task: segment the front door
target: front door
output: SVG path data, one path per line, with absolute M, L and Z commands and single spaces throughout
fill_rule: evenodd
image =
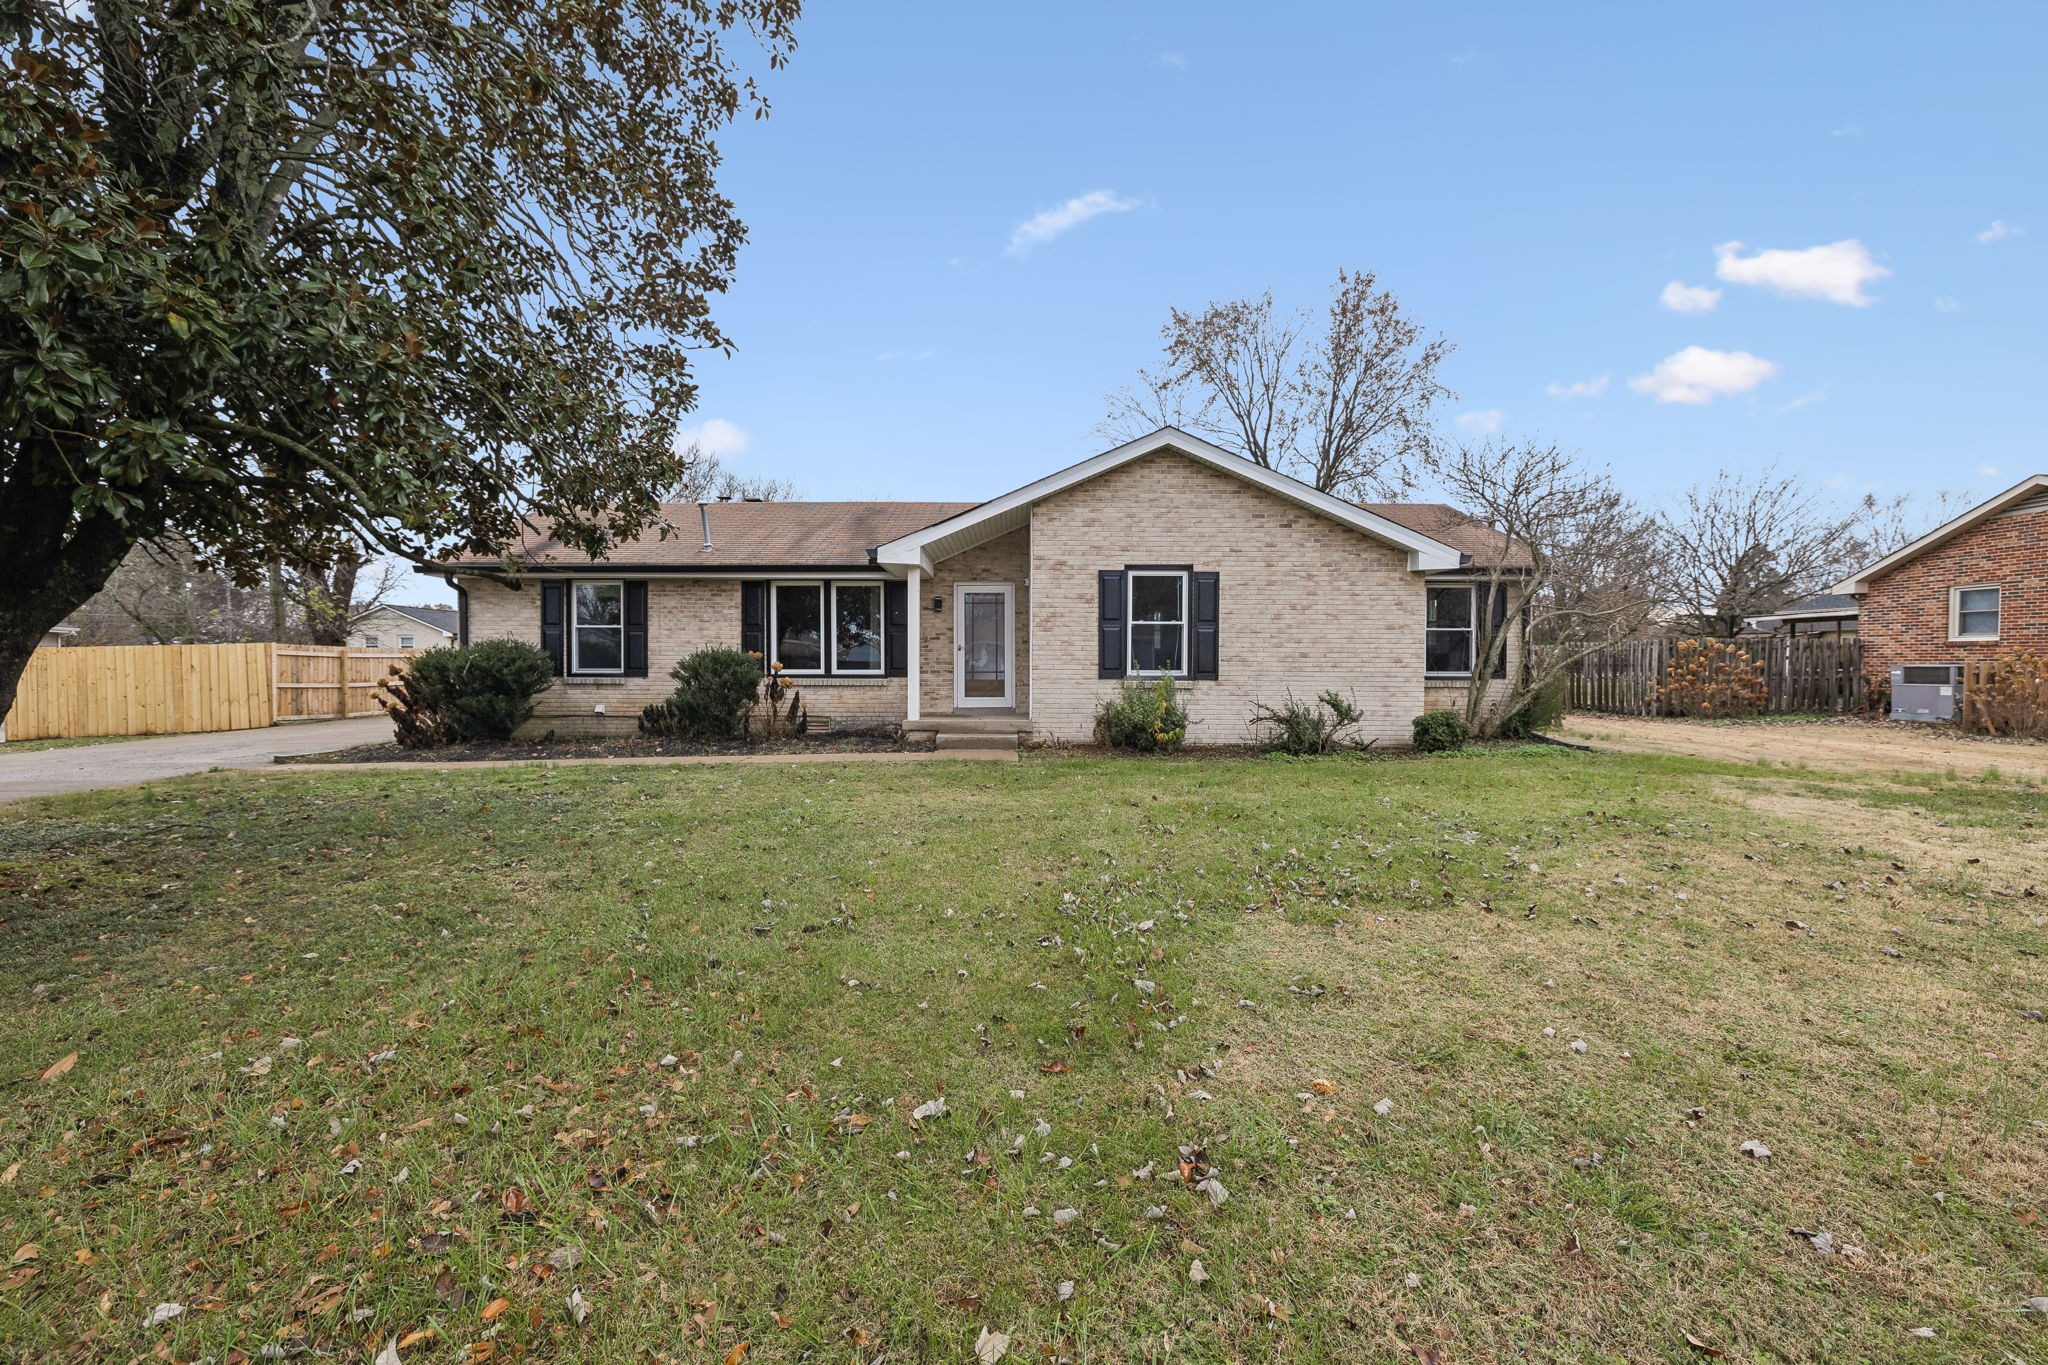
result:
M 956 672 L 956 707 L 1011 707 L 1014 703 L 1014 596 L 1011 584 L 960 584 L 956 589 L 955 634 Z

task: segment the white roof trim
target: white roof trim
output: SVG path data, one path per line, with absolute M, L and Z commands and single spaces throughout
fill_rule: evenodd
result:
M 1872 581 L 1988 520 L 2012 505 L 2048 488 L 2048 474 L 2037 474 L 2026 479 L 1967 512 L 1940 526 L 1829 589 L 1833 593 L 1860 595 L 1868 592 Z
M 940 522 L 879 546 L 875 556 L 880 565 L 932 569 L 928 551 L 934 544 L 986 522 L 1003 520 L 1036 502 L 1150 453 L 1170 449 L 1406 551 L 1411 571 L 1458 569 L 1464 562 L 1459 550 L 1172 427 L 1164 428 L 1104 452 Z
M 371 616 L 384 612 L 388 612 L 409 619 L 426 628 L 453 637 L 455 633 L 434 623 L 418 617 L 397 606 L 383 604 L 360 613 L 350 619 L 349 624 L 353 625 Z

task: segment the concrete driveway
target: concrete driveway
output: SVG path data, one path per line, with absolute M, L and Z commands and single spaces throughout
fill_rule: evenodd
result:
M 252 730 L 163 736 L 13 754 L 0 744 L 0 802 L 130 785 L 221 768 L 267 768 L 275 757 L 318 753 L 388 740 L 392 734 L 392 723 L 382 715 L 348 720 L 310 722 Z

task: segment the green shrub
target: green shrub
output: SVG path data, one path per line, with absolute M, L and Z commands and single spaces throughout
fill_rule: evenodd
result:
M 1348 744 L 1346 733 L 1362 721 L 1362 712 L 1347 698 L 1333 690 L 1323 692 L 1315 703 L 1302 702 L 1289 694 L 1277 708 L 1258 701 L 1253 703 L 1251 722 L 1263 750 L 1298 756 L 1324 755 Z
M 1498 731 L 1504 738 L 1522 738 L 1554 728 L 1561 721 L 1566 709 L 1569 687 L 1569 678 L 1561 674 L 1541 686 L 1528 696 L 1517 710 L 1502 721 Z
M 1449 710 L 1436 710 L 1416 717 L 1413 722 L 1413 746 L 1419 752 L 1446 752 L 1462 749 L 1472 736 L 1462 714 Z
M 692 653 L 676 665 L 670 675 L 678 683 L 659 722 L 673 727 L 657 731 L 648 728 L 648 716 L 657 709 L 651 707 L 643 715 L 643 731 L 718 740 L 737 738 L 745 731 L 748 714 L 761 689 L 762 675 L 758 657 L 735 649 L 705 648 Z
M 429 650 L 410 659 L 404 683 L 408 718 L 400 721 L 401 740 L 419 748 L 442 742 L 504 741 L 533 714 L 534 699 L 552 683 L 552 665 L 546 653 L 531 644 L 501 638 L 459 648 Z
M 1184 742 L 1188 721 L 1185 707 L 1180 703 L 1171 679 L 1161 678 L 1154 684 L 1127 681 L 1116 696 L 1104 700 L 1098 707 L 1095 724 L 1096 739 L 1107 746 L 1141 752 L 1173 752 Z

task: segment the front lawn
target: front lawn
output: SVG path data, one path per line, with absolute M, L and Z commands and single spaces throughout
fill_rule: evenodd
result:
M 1044 757 L 1012 765 L 583 768 L 221 775 L 0 809 L 0 1306 L 0 1342 L 19 1360 L 298 1359 L 515 1360 L 966 1362 L 1008 1340 L 1009 1362 L 1749 1360 L 2048 1359 L 2048 1230 L 2048 879 L 2039 785 L 1930 779 L 1918 786 L 1546 748 L 1431 760 L 1148 762 Z

